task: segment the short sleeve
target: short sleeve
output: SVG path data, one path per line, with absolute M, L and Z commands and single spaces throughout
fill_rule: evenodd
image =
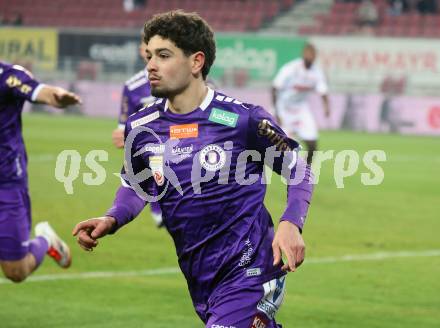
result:
M 7 70 L 1 75 L 1 82 L 2 90 L 7 93 L 12 95 L 14 97 L 30 101 L 35 101 L 37 97 L 38 93 L 44 85 L 39 83 L 32 75 L 31 73 L 24 68 L 18 65 L 14 65 Z

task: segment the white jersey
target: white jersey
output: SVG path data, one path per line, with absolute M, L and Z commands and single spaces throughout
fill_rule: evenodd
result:
M 281 110 L 293 106 L 297 106 L 303 104 L 307 101 L 308 95 L 312 92 L 317 92 L 321 94 L 326 94 L 328 90 L 327 82 L 323 73 L 319 66 L 315 63 L 308 69 L 306 69 L 303 59 L 299 58 L 287 63 L 280 69 L 273 82 L 273 87 L 278 91 L 276 107 Z

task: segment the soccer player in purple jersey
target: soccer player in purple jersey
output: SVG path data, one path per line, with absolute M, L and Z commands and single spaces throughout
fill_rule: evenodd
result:
M 305 246 L 301 233 L 308 210 L 312 192 L 310 167 L 297 156 L 298 143 L 286 136 L 269 113 L 259 106 L 244 103 L 206 87 L 205 79 L 215 58 L 215 45 L 213 33 L 208 24 L 196 14 L 173 11 L 155 16 L 143 27 L 147 48 L 147 68 L 153 96 L 162 98 L 128 118 L 125 129 L 125 161 L 121 176 L 123 185 L 118 189 L 113 205 L 105 215 L 78 223 L 73 230 L 80 247 L 89 251 L 98 245 L 98 238 L 115 232 L 136 217 L 148 201 L 158 200 L 162 210 L 164 223 L 174 241 L 180 267 L 187 281 L 189 290 L 196 312 L 207 327 L 247 328 L 251 327 L 268 328 L 281 327 L 274 319 L 283 299 L 286 273 L 295 270 L 304 260 Z M 266 189 L 265 164 L 289 180 L 286 208 L 275 233 L 271 217 L 264 204 Z M 282 262 L 282 254 L 286 257 L 287 263 Z
M 112 141 L 116 148 L 123 148 L 124 144 L 124 132 L 127 119 L 130 116 L 154 101 L 156 98 L 151 95 L 151 89 L 148 77 L 148 73 L 146 69 L 144 69 L 133 76 L 125 82 L 123 90 L 120 112 L 118 120 L 118 127 L 112 132 Z M 158 227 L 162 227 L 162 215 L 161 210 L 157 202 L 153 202 L 150 204 L 151 208 L 151 216 Z M 145 59 L 146 44 L 142 41 L 139 47 L 139 53 L 142 58 Z
M 33 272 L 41 263 L 46 253 L 55 259 L 61 267 L 67 268 L 71 261 L 69 248 L 57 235 L 47 222 L 41 222 L 35 226 L 35 238 L 30 240 L 31 222 L 31 215 L 30 200 L 28 192 L 27 157 L 22 134 L 22 124 L 21 115 L 25 101 L 42 103 L 61 108 L 75 104 L 80 103 L 80 97 L 59 87 L 42 84 L 33 78 L 32 74 L 20 66 L 8 64 L 0 61 L 0 202 L 0 265 L 6 277 L 15 282 L 21 282 Z

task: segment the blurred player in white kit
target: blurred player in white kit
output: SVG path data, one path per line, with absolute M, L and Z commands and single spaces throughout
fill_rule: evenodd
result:
M 308 165 L 312 163 L 313 152 L 317 149 L 318 131 L 317 125 L 309 107 L 308 101 L 308 97 L 312 92 L 316 92 L 321 95 L 326 117 L 329 117 L 330 111 L 328 97 L 328 86 L 324 75 L 321 69 L 315 61 L 317 54 L 316 48 L 309 43 L 304 46 L 302 57 L 291 61 L 285 64 L 280 70 L 273 81 L 272 90 L 272 99 L 275 110 L 275 116 L 280 123 L 283 129 L 289 137 L 297 136 L 306 144 L 308 153 L 307 158 Z

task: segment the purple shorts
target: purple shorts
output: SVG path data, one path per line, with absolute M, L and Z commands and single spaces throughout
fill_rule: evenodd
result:
M 24 258 L 29 251 L 28 242 L 30 236 L 31 226 L 31 209 L 30 200 L 27 188 L 23 187 L 24 188 L 6 189 L 0 189 L 0 260 L 7 261 L 15 261 Z
M 206 328 L 279 328 L 283 327 L 275 322 L 275 315 L 282 303 L 284 297 L 286 276 L 271 280 L 261 285 L 223 288 L 210 297 L 208 308 L 204 311 L 197 310 L 200 317 L 205 320 Z

